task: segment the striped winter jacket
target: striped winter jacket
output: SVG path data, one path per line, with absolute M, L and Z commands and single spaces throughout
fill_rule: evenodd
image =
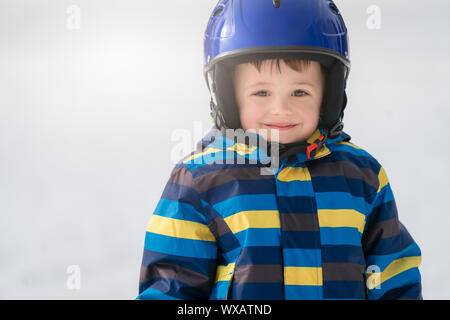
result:
M 350 136 L 343 132 L 338 138 L 327 141 L 324 148 L 308 160 L 303 152 L 283 159 L 271 175 L 261 174 L 262 160 L 260 148 L 234 142 L 222 135 L 210 139 L 205 136 L 194 151 L 176 164 L 147 227 L 140 279 L 138 299 L 422 299 L 420 272 L 421 253 L 419 247 L 399 220 L 394 197 L 385 170 L 369 153 L 349 142 Z M 312 142 L 323 132 L 320 128 L 307 141 Z M 244 158 L 257 161 L 243 163 L 235 160 Z

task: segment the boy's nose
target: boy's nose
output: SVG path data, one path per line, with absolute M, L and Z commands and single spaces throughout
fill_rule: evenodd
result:
M 275 115 L 281 115 L 290 114 L 291 112 L 289 105 L 287 101 L 281 98 L 278 98 L 274 99 L 272 104 L 271 107 L 271 113 Z

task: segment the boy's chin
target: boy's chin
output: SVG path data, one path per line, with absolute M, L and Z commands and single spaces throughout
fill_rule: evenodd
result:
M 246 132 L 250 132 L 258 134 L 263 138 L 269 142 L 277 142 L 281 144 L 285 144 L 301 142 L 305 141 L 308 138 L 302 138 L 304 137 L 300 136 L 298 132 L 291 132 L 279 131 L 278 137 L 274 136 L 272 139 L 272 135 L 270 133 L 271 129 L 262 128 L 257 130 L 253 128 L 247 128 L 246 130 L 244 129 Z

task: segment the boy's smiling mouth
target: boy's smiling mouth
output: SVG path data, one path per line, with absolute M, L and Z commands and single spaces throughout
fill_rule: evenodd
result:
M 284 130 L 288 130 L 298 125 L 299 124 L 293 123 L 265 123 L 263 124 L 273 129 Z

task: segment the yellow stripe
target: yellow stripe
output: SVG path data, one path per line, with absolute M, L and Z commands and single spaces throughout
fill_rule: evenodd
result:
M 257 147 L 258 146 L 254 146 L 250 148 L 249 147 L 247 144 L 241 143 L 235 143 L 234 145 L 227 148 L 226 151 L 234 151 L 238 153 L 240 155 L 245 155 L 250 153 L 254 151 Z
M 211 232 L 208 226 L 195 222 L 176 219 L 161 216 L 154 214 L 151 217 L 147 227 L 147 231 L 150 232 L 173 237 L 197 240 L 210 241 L 216 241 L 214 236 Z
M 323 284 L 322 275 L 322 267 L 284 267 L 284 271 L 285 283 L 287 285 L 312 285 L 319 286 Z
M 335 144 L 339 145 L 346 145 L 352 147 L 356 149 L 361 149 L 361 148 L 357 146 L 352 143 L 343 141 L 338 142 Z
M 207 148 L 202 152 L 197 153 L 183 160 L 183 164 L 191 161 L 192 160 L 205 155 L 215 153 L 221 151 L 234 151 L 240 155 L 244 155 L 252 153 L 257 147 L 258 146 L 254 146 L 250 148 L 249 149 L 248 145 L 241 143 L 235 143 L 235 144 L 231 146 L 224 150 L 225 149 L 211 147 Z
M 365 215 L 355 210 L 349 209 L 319 209 L 318 212 L 319 223 L 320 227 L 352 227 L 357 228 L 360 233 L 362 233 L 364 229 L 365 223 Z
M 232 276 L 234 271 L 235 263 L 231 263 L 225 266 L 223 265 L 219 265 L 216 270 L 215 283 L 219 282 L 220 281 L 228 281 L 230 280 Z
M 319 129 L 316 129 L 313 133 L 306 141 L 311 144 L 312 143 L 319 138 L 321 134 Z
M 316 153 L 314 157 L 314 159 L 317 159 L 325 156 L 329 154 L 330 154 L 330 150 L 324 145 L 323 144 L 323 149 L 317 152 Z
M 249 228 L 280 228 L 280 224 L 279 213 L 277 210 L 257 210 L 255 211 L 242 211 L 232 215 L 224 219 L 227 224 L 230 228 L 233 233 L 237 233 L 241 231 L 245 230 Z
M 378 175 L 379 185 L 379 187 L 377 193 L 380 192 L 381 189 L 389 183 L 386 173 L 383 167 L 381 167 Z
M 297 167 L 287 167 L 283 169 L 282 169 L 278 175 L 278 180 L 286 182 L 295 181 L 311 181 L 311 177 L 308 169 L 307 168 Z
M 372 289 L 376 286 L 401 273 L 412 268 L 420 266 L 421 260 L 421 256 L 414 256 L 410 257 L 406 257 L 395 260 L 388 265 L 383 272 L 380 273 L 379 283 L 372 283 L 372 282 L 368 284 L 368 289 Z M 367 273 L 368 278 L 376 273 Z
M 190 162 L 190 161 L 199 157 L 201 157 L 208 154 L 214 153 L 220 151 L 222 151 L 222 149 L 215 148 L 211 147 L 210 147 L 201 152 L 197 153 L 191 156 L 184 160 L 183 159 L 183 163 L 185 163 Z

